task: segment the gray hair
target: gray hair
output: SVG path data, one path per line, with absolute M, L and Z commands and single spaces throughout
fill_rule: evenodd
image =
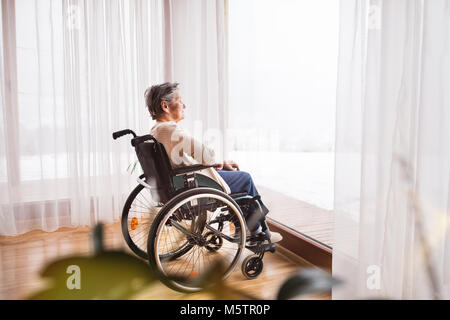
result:
M 145 97 L 146 105 L 153 120 L 156 120 L 163 112 L 161 106 L 161 102 L 164 101 L 170 103 L 173 99 L 177 90 L 178 90 L 179 83 L 173 83 L 168 82 L 161 84 L 152 86 L 146 90 L 144 95 Z

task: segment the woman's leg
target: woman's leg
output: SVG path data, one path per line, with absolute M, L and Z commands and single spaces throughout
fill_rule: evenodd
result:
M 242 171 L 233 171 L 219 170 L 218 172 L 228 185 L 232 193 L 238 193 L 245 192 L 254 197 L 258 195 L 258 193 L 254 184 L 251 176 L 249 173 Z
M 259 195 L 255 185 L 250 174 L 246 172 L 242 171 L 231 171 L 219 170 L 218 172 L 228 185 L 232 193 L 240 193 L 244 192 L 254 197 Z M 269 211 L 260 199 L 260 203 L 262 210 L 262 214 L 263 214 L 259 220 L 263 220 L 265 216 Z M 252 205 L 249 213 L 249 217 L 253 215 L 256 210 Z M 253 228 L 251 228 L 251 231 L 255 231 L 259 228 L 260 224 L 257 222 Z

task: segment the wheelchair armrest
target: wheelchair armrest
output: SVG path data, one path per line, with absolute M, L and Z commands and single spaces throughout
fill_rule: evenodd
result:
M 207 166 L 198 164 L 200 165 L 196 165 L 190 166 L 177 168 L 173 169 L 173 171 L 175 175 L 188 173 L 198 171 L 209 168 L 217 166 L 217 164 L 211 165 L 207 165 Z
M 245 193 L 235 193 L 229 194 L 230 197 L 234 199 L 242 197 L 249 196 L 251 198 L 252 198 L 248 193 L 244 192 Z

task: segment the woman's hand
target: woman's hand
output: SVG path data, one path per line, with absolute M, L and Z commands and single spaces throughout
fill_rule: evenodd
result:
M 217 170 L 221 170 L 234 171 L 238 171 L 240 170 L 238 164 L 233 161 L 226 161 L 225 163 L 219 164 L 214 167 Z
M 226 161 L 228 162 L 224 162 L 223 167 L 224 170 L 233 171 L 238 171 L 240 170 L 238 164 L 233 161 Z

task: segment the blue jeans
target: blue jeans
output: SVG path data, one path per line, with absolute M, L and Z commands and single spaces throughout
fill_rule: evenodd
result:
M 251 196 L 254 197 L 259 195 L 251 176 L 249 173 L 242 171 L 233 171 L 219 170 L 218 172 L 220 175 L 228 185 L 230 187 L 231 193 L 241 193 L 245 192 Z M 263 212 L 259 220 L 262 221 L 269 211 L 260 199 L 259 201 Z M 252 205 L 250 205 L 250 209 L 246 220 L 254 214 L 255 214 L 256 208 Z M 249 225 L 250 230 L 253 231 L 257 229 L 261 225 L 257 222 L 256 225 L 251 227 L 251 229 Z

